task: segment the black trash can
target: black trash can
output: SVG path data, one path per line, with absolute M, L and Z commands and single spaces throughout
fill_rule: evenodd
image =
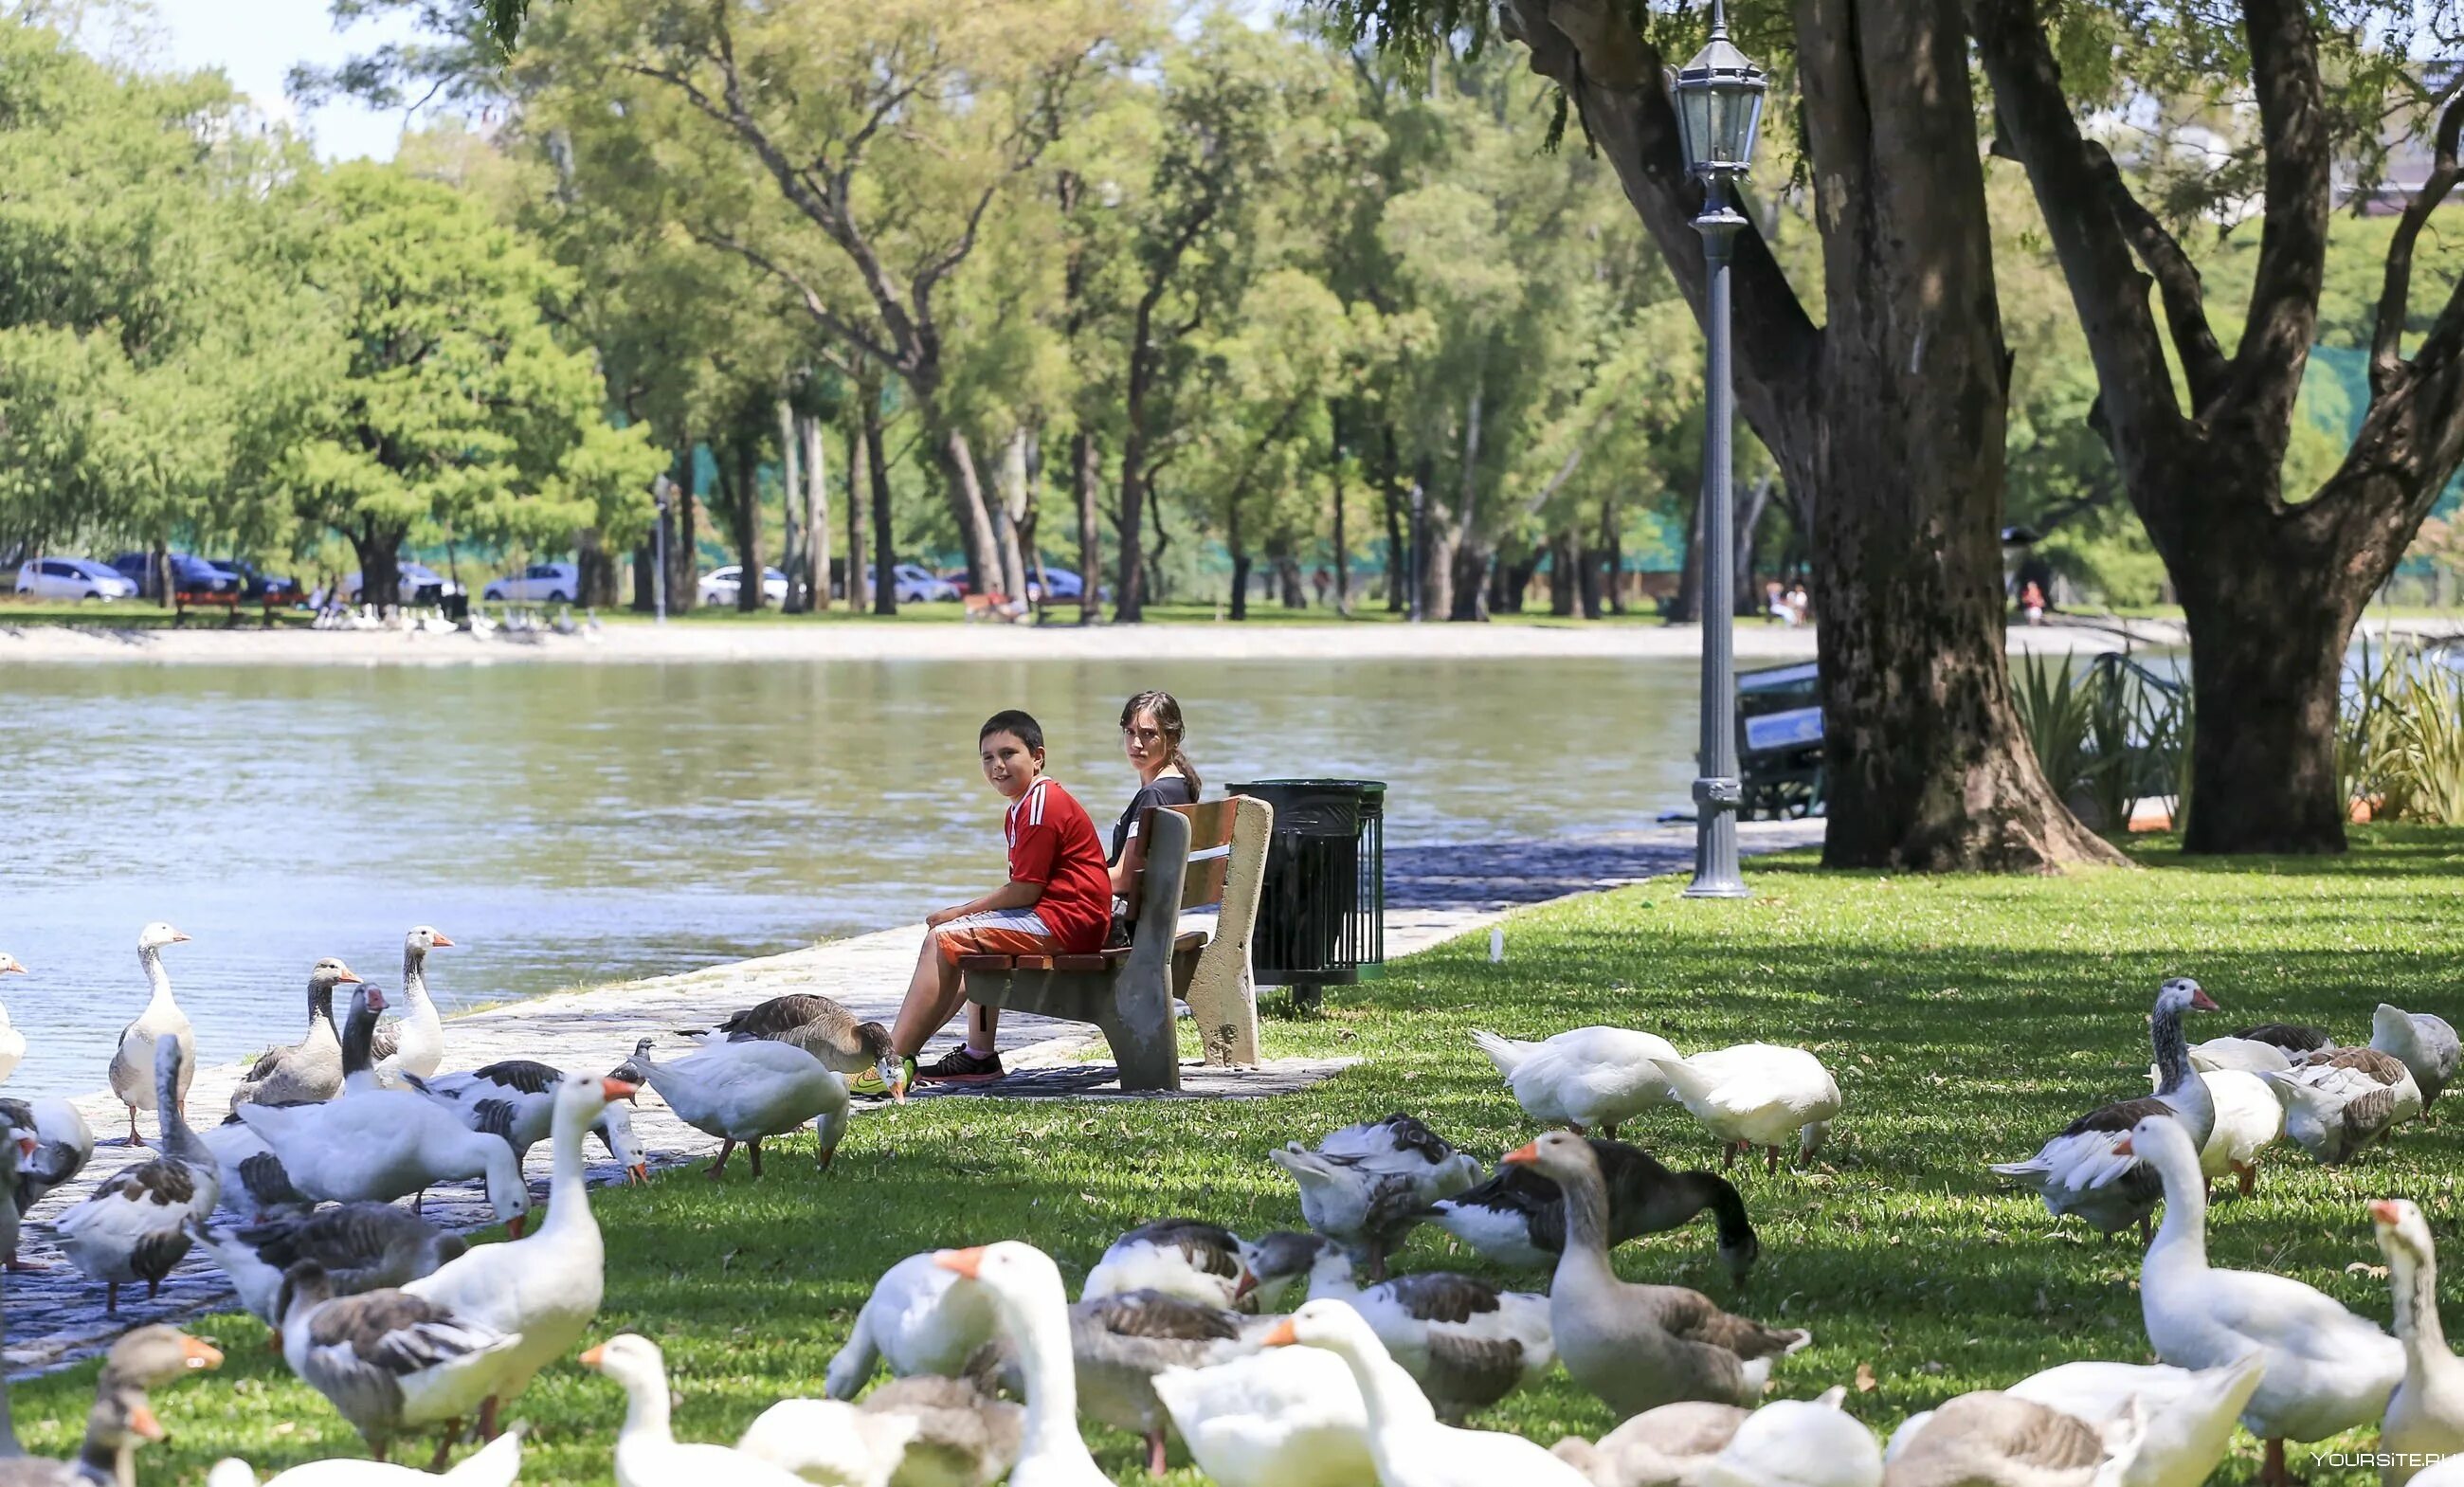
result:
M 1230 793 L 1262 798 L 1273 808 L 1274 818 L 1252 943 L 1252 970 L 1259 984 L 1289 986 L 1300 1004 L 1314 1005 L 1326 986 L 1350 984 L 1377 974 L 1383 959 L 1382 781 L 1331 779 L 1267 779 L 1229 785 Z

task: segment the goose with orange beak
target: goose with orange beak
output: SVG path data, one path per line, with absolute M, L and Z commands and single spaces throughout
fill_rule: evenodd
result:
M 136 1328 L 114 1345 L 98 1380 L 96 1397 L 78 1456 L 71 1462 L 14 1456 L 0 1463 L 0 1481 L 11 1487 L 79 1487 L 134 1480 L 134 1454 L 139 1445 L 165 1440 L 169 1434 L 151 1408 L 148 1389 L 169 1384 L 192 1371 L 219 1367 L 224 1355 L 209 1345 L 167 1325 Z
M 1394 1361 L 1365 1320 L 1344 1301 L 1312 1300 L 1275 1324 L 1262 1340 L 1266 1348 L 1305 1345 L 1331 1352 L 1350 1368 L 1366 1411 L 1370 1451 L 1381 1487 L 1495 1487 L 1502 1482 L 1523 1487 L 1590 1487 L 1590 1479 L 1536 1443 L 1514 1434 L 1457 1428 L 1440 1423 L 1429 1400 Z
M 804 1487 L 804 1479 L 780 1466 L 733 1448 L 714 1444 L 678 1442 L 671 1425 L 671 1391 L 661 1350 L 647 1338 L 625 1332 L 583 1353 L 579 1361 L 621 1385 L 627 1396 L 627 1412 L 614 1451 L 614 1475 L 619 1487 L 672 1487 L 696 1482 L 722 1487 Z
M 480 1406 L 481 1435 L 495 1439 L 500 1405 L 519 1395 L 539 1370 L 572 1348 L 599 1311 L 605 1287 L 605 1246 L 589 1202 L 583 1145 L 583 1134 L 612 1102 L 628 1098 L 637 1087 L 628 1080 L 578 1073 L 565 1074 L 558 1084 L 551 1134 L 553 1163 L 547 1217 L 535 1236 L 516 1243 L 481 1245 L 402 1289 L 516 1339 L 498 1386 Z
M 2405 1348 L 2405 1375 L 2391 1396 L 2384 1421 L 2380 1450 L 2396 1462 L 2384 1476 L 2387 1482 L 2409 1481 L 2413 1473 L 2402 1463 L 2464 1457 L 2464 1367 L 2445 1343 L 2437 1303 L 2435 1243 L 2419 1207 L 2405 1199 L 2382 1199 L 2368 1203 L 2378 1242 L 2387 1260 L 2394 1304 L 2395 1330 Z
M 982 1247 L 936 1252 L 934 1262 L 989 1292 L 1001 1326 L 1016 1348 L 1023 1380 L 1026 1410 L 1020 1457 L 1008 1479 L 1012 1487 L 1111 1487 L 1111 1481 L 1093 1462 L 1077 1427 L 1077 1389 L 1067 1292 L 1057 1267 L 1046 1254 L 1023 1242 L 1003 1241 Z

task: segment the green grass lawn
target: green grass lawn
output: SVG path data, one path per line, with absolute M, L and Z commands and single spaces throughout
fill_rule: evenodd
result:
M 1797 859 L 1758 864 L 1749 904 L 1689 904 L 1670 881 L 1528 912 L 1508 925 L 1505 964 L 1489 965 L 1485 935 L 1398 963 L 1385 980 L 1331 998 L 1323 1017 L 1269 1020 L 1272 1054 L 1357 1054 L 1366 1063 L 1300 1096 L 1264 1103 L 1074 1104 L 949 1099 L 863 1114 L 827 1176 L 781 1149 L 761 1184 L 679 1172 L 597 1200 L 609 1243 L 607 1301 L 595 1336 L 636 1328 L 667 1346 L 686 1438 L 728 1439 L 776 1397 L 813 1391 L 877 1272 L 914 1250 L 1006 1236 L 1045 1245 L 1075 1279 L 1120 1230 L 1170 1213 L 1210 1216 L 1245 1232 L 1297 1224 L 1297 1201 L 1267 1148 L 1402 1107 L 1488 1158 L 1531 1131 L 1464 1033 L 1476 1026 L 1532 1037 L 1596 1020 L 1655 1029 L 1687 1049 L 1761 1039 L 1813 1046 L 1838 1076 L 1847 1106 L 1816 1169 L 1737 1178 L 1763 1237 L 1763 1262 L 1742 1299 L 1722 1279 L 1706 1225 L 1619 1251 L 1624 1275 L 1692 1284 L 1758 1316 L 1813 1327 L 1816 1345 L 1778 1369 L 1782 1391 L 1804 1397 L 1870 1368 L 1875 1388 L 1849 1395 L 1854 1412 L 1883 1431 L 1912 1410 L 2075 1357 L 2145 1361 L 2132 1240 L 2108 1245 L 1994 1188 L 1983 1164 L 2022 1155 L 2089 1104 L 2146 1089 L 2145 1011 L 2161 977 L 2195 974 L 2228 1010 L 2191 1022 L 2194 1039 L 2266 1018 L 2316 1021 L 2358 1040 L 2378 999 L 2455 1016 L 2464 975 L 2464 832 L 2376 827 L 2336 863 L 2184 861 L 2160 841 L 2133 847 L 2148 869 L 2044 880 L 1827 874 Z M 2362 1201 L 2400 1193 L 2421 1200 L 2443 1234 L 2455 1214 L 2455 1109 L 2351 1170 L 2327 1172 L 2288 1148 L 2272 1154 L 2255 1199 L 2219 1205 L 2211 1229 L 2213 1262 L 2292 1274 L 2385 1321 L 2385 1283 L 2345 1267 L 2379 1260 Z M 222 1374 L 165 1389 L 156 1406 L 174 1437 L 143 1457 L 144 1480 L 194 1482 L 219 1454 L 242 1450 L 263 1469 L 359 1448 L 329 1408 L 288 1376 L 253 1320 L 220 1316 L 199 1325 L 231 1355 Z M 512 1412 L 539 1428 L 530 1481 L 604 1482 L 622 1401 L 615 1387 L 568 1364 L 547 1372 Z M 1603 1430 L 1607 1412 L 1559 1377 L 1496 1410 L 1485 1423 L 1541 1438 Z M 91 1365 L 20 1389 L 18 1428 L 36 1450 L 65 1450 L 89 1397 Z M 1674 1110 L 1627 1131 L 1677 1166 L 1710 1165 L 1710 1140 Z M 1425 1230 L 1397 1260 L 1404 1269 L 1463 1264 L 1443 1236 Z M 1135 1442 L 1098 1432 L 1098 1456 L 1125 1482 L 1139 1476 Z M 2257 1450 L 2246 1437 L 2216 1481 L 2252 1479 Z M 2375 1477 L 2348 1470 L 2313 1479 L 2356 1485 Z

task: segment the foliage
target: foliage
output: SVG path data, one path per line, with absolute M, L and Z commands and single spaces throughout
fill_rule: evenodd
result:
M 2136 1256 L 1995 1185 L 1984 1164 L 2023 1156 L 2084 1109 L 2146 1089 L 2146 1006 L 2163 977 L 2196 974 L 2226 1007 L 2217 1027 L 2277 1019 L 2319 1023 L 2350 1041 L 2374 1002 L 2437 1009 L 2464 973 L 2464 834 L 2443 828 L 2364 827 L 2343 859 L 2187 861 L 2163 838 L 2131 845 L 2149 871 L 2013 878 L 1821 873 L 1801 860 L 1749 862 L 1754 900 L 1704 905 L 1666 881 L 1528 910 L 1507 920 L 1502 965 L 1479 933 L 1392 965 L 1385 979 L 1331 994 L 1323 1017 L 1266 1020 L 1268 1056 L 1359 1059 L 1335 1077 L 1284 1099 L 1085 1104 L 959 1097 L 861 1111 L 830 1173 L 812 1171 L 810 1136 L 774 1145 L 760 1183 L 679 1170 L 593 1195 L 607 1242 L 607 1296 L 590 1341 L 630 1328 L 658 1339 L 672 1367 L 681 1439 L 728 1442 L 777 1398 L 812 1394 L 876 1275 L 910 1253 L 997 1236 L 1047 1247 L 1074 1281 L 1117 1234 L 1164 1214 L 1200 1215 L 1250 1235 L 1301 1222 L 1293 1189 L 1265 1153 L 1353 1121 L 1407 1109 L 1486 1161 L 1533 1134 L 1467 1030 L 1535 1038 L 1591 1021 L 1650 1029 L 1689 1050 L 1780 1038 L 1812 1048 L 1839 1080 L 1846 1109 L 1811 1170 L 1732 1173 L 1758 1230 L 1763 1256 L 1743 1296 L 1727 1282 L 1705 1221 L 1618 1250 L 1626 1278 L 1689 1285 L 1750 1313 L 1813 1330 L 1815 1345 L 1777 1367 L 1775 1395 L 1801 1399 L 1871 1371 L 1844 1407 L 1879 1432 L 1948 1398 L 2076 1358 L 2144 1358 Z M 2269 1153 L 2253 1196 L 2210 1211 L 2213 1262 L 2295 1276 L 2384 1323 L 2390 1304 L 2369 1236 L 2365 1197 L 2439 1193 L 2453 1163 L 2439 1129 L 2406 1127 L 2371 1162 L 2366 1184 L 2289 1151 Z M 195 1323 L 228 1354 L 220 1375 L 164 1388 L 154 1401 L 170 1435 L 139 1458 L 144 1480 L 193 1482 L 216 1456 L 239 1452 L 264 1470 L 361 1451 L 351 1432 L 268 1352 L 256 1322 L 224 1315 Z M 547 1368 L 516 1411 L 535 1426 L 527 1481 L 605 1484 L 623 1402 L 614 1387 L 565 1360 Z M 81 1429 L 96 1370 L 92 1363 L 13 1385 L 17 1428 L 32 1451 L 59 1454 Z M 1608 1430 L 1609 1413 L 1558 1372 L 1473 1421 L 1547 1441 Z M 1673 1166 L 1718 1169 L 1716 1145 L 1674 1108 L 1645 1114 L 1625 1134 Z M 2375 1427 L 2319 1444 L 2318 1487 L 2365 1487 L 2376 1476 L 2361 1459 Z M 1398 1272 L 1485 1268 L 1426 1229 L 1397 1256 Z M 1089 1427 L 1099 1462 L 1119 1482 L 1142 1480 L 1143 1450 L 1133 1437 Z M 2213 1481 L 2244 1487 L 2258 1474 L 2258 1444 L 2243 1433 Z M 1200 1481 L 1176 1446 L 1174 1487 Z M 1535 1273 L 1485 1271 L 1521 1287 L 1543 1283 Z
M 2444 666 L 2423 665 L 2406 669 L 2387 718 L 2384 777 L 2401 818 L 2451 824 L 2464 823 L 2464 676 Z

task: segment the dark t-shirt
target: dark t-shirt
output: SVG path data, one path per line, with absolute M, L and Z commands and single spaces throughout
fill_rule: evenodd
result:
M 1135 836 L 1143 814 L 1151 808 L 1185 805 L 1196 803 L 1197 796 L 1187 776 L 1164 776 L 1137 791 L 1112 829 L 1108 865 L 1119 864 L 1130 840 Z

